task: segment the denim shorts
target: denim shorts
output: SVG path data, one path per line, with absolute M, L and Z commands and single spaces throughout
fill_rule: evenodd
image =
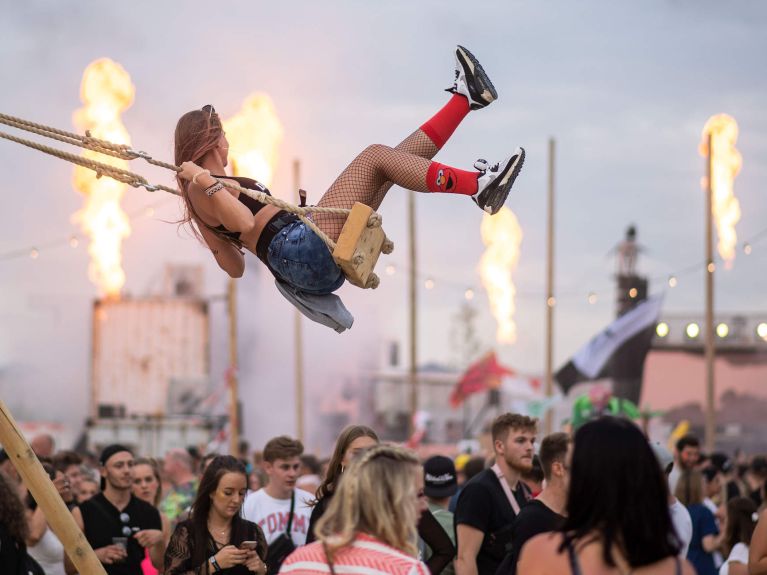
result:
M 340 268 L 335 262 L 327 245 L 309 228 L 302 221 L 298 220 L 289 224 L 277 233 L 268 246 L 267 256 L 269 265 L 277 276 L 301 290 L 311 294 L 321 295 L 331 293 L 339 288 L 344 282 L 345 278 Z

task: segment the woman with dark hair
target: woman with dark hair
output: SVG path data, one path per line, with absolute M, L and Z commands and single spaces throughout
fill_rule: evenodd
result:
M 678 558 L 679 545 L 672 523 L 668 507 L 668 491 L 665 477 L 644 435 L 634 424 L 627 420 L 613 417 L 603 417 L 580 426 L 575 435 L 565 522 L 558 532 L 536 536 L 523 547 L 517 569 L 518 575 L 579 574 L 599 573 L 663 575 L 695 575 L 692 566 Z
M 50 528 L 43 512 L 32 495 L 28 492 L 26 500 L 27 509 L 26 513 L 29 529 L 26 541 L 28 553 L 41 567 L 47 575 L 65 575 L 64 558 L 64 546 Z M 66 504 L 70 504 L 75 498 L 69 479 L 62 470 L 55 468 L 51 463 L 41 462 L 44 470 L 53 483 L 62 499 Z
M 727 556 L 719 570 L 719 575 L 748 575 L 748 568 L 749 548 L 758 518 L 756 505 L 750 497 L 737 497 L 728 501 L 726 509 L 725 532 L 724 546 Z
M 15 488 L 1 471 L 0 474 L 0 573 L 12 575 L 23 572 L 27 559 L 26 541 L 29 534 L 29 529 L 24 508 Z
M 704 503 L 703 475 L 699 470 L 683 470 L 677 482 L 674 495 L 689 511 L 692 522 L 693 530 L 687 557 L 694 566 L 699 575 L 716 575 L 717 571 L 713 554 L 721 545 L 725 534 L 719 531 L 714 514 Z
M 233 456 L 217 456 L 208 465 L 200 482 L 197 495 L 192 507 L 190 517 L 177 525 L 165 554 L 165 575 L 209 575 L 215 573 L 226 575 L 246 575 L 253 572 L 262 575 L 266 572 L 265 558 L 267 549 L 265 538 L 259 526 L 242 518 L 240 514 L 247 488 L 247 474 L 245 466 Z
M 269 204 L 262 203 L 236 191 L 226 190 L 219 180 L 233 182 L 243 187 L 269 193 L 263 185 L 249 178 L 228 178 L 224 175 L 228 160 L 228 143 L 214 106 L 206 105 L 201 109 L 186 113 L 178 122 L 175 133 L 175 163 L 182 168 L 177 181 L 187 208 L 183 222 L 195 224 L 191 228 L 208 245 L 220 267 L 233 277 L 240 277 L 244 270 L 243 248 L 258 256 L 279 281 L 308 294 L 325 295 L 337 290 L 344 283 L 344 276 L 326 245 L 317 234 L 294 215 Z M 415 191 L 455 194 L 471 197 L 480 208 L 492 214 L 500 210 L 524 161 L 524 150 L 519 148 L 503 161 L 491 167 L 483 160 L 475 162 L 476 171 L 466 171 L 431 161 L 469 112 L 487 106 L 498 97 L 495 89 L 478 61 L 467 49 L 459 46 L 456 51 L 455 83 L 448 91 L 454 94 L 439 112 L 394 148 L 373 144 L 359 154 L 330 187 L 318 202 L 318 207 L 349 209 L 358 201 L 377 210 L 389 189 L 396 184 Z M 314 212 L 310 219 L 333 241 L 338 239 L 346 219 L 344 214 Z
M 149 458 L 139 458 L 134 461 L 133 472 L 133 486 L 132 491 L 134 496 L 145 501 L 157 509 L 160 514 L 163 538 L 167 547 L 170 534 L 170 523 L 167 517 L 159 508 L 162 492 L 161 476 L 159 466 L 156 460 Z M 145 548 L 145 558 L 141 565 L 144 575 L 157 575 L 158 571 L 152 563 L 148 548 Z
M 316 540 L 316 526 L 330 504 L 344 471 L 359 454 L 379 444 L 379 438 L 372 428 L 362 425 L 352 425 L 344 429 L 338 437 L 328 468 L 327 476 L 317 491 L 317 498 L 311 515 L 307 537 L 307 544 Z M 418 536 L 432 549 L 432 554 L 426 563 L 432 575 L 438 575 L 455 558 L 455 547 L 450 538 L 430 511 L 425 507 L 420 515 L 417 526 Z

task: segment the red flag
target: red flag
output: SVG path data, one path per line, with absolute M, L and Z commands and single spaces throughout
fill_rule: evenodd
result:
M 501 378 L 506 375 L 514 375 L 514 371 L 509 368 L 503 366 L 498 363 L 495 352 L 491 351 L 469 367 L 456 385 L 451 395 L 450 400 L 452 406 L 457 407 L 464 401 L 467 396 L 488 389 L 499 389 L 501 382 Z

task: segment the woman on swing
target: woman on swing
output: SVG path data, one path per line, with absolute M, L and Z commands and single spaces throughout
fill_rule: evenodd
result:
M 216 179 L 236 181 L 240 186 L 268 193 L 265 187 L 250 178 L 226 178 L 228 143 L 214 106 L 207 105 L 180 118 L 175 131 L 175 163 L 182 168 L 177 177 L 186 207 L 184 222 L 193 221 L 221 267 L 232 277 L 240 277 L 244 270 L 244 248 L 258 256 L 275 277 L 306 293 L 319 295 L 330 294 L 344 284 L 344 276 L 324 242 L 296 216 L 269 204 L 264 204 L 236 191 L 223 187 Z M 502 162 L 491 167 L 481 160 L 474 164 L 478 171 L 466 171 L 431 161 L 469 112 L 486 107 L 497 98 L 496 90 L 476 58 L 466 49 L 459 46 L 456 51 L 455 83 L 447 91 L 453 94 L 447 104 L 433 117 L 394 148 L 381 145 L 371 145 L 355 158 L 320 199 L 318 206 L 351 209 L 356 201 L 377 210 L 393 183 L 418 192 L 449 193 L 470 196 L 479 207 L 491 214 L 497 213 L 503 205 L 524 161 L 524 150 L 520 148 Z M 345 215 L 313 213 L 311 217 L 315 224 L 334 241 L 338 239 L 345 221 Z

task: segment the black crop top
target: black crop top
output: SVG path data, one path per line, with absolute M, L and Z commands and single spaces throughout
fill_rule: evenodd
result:
M 215 178 L 225 178 L 235 180 L 241 187 L 254 190 L 265 193 L 267 195 L 271 195 L 269 191 L 264 185 L 253 179 L 245 177 L 233 177 L 217 175 L 211 175 Z M 267 204 L 260 202 L 245 194 L 241 193 L 238 196 L 238 200 L 247 207 L 254 216 Z M 217 232 L 239 242 L 240 232 L 234 232 L 229 230 L 222 224 L 216 227 L 208 226 Z

